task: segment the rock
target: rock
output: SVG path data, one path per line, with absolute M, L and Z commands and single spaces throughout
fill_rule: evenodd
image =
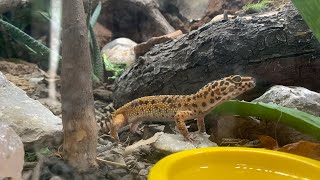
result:
M 146 166 L 145 163 L 141 162 L 137 162 L 136 164 L 136 168 L 142 170 L 143 168 L 144 170 Z
M 124 169 L 114 169 L 107 172 L 107 177 L 111 179 L 112 180 L 120 179 L 122 177 L 130 173 L 126 170 Z
M 253 102 L 257 102 L 272 103 L 286 107 L 293 108 L 312 114 L 315 116 L 320 116 L 320 94 L 316 92 L 312 91 L 309 90 L 303 87 L 288 87 L 280 85 L 277 85 L 272 87 L 266 92 L 261 96 L 253 101 Z
M 118 38 L 110 42 L 105 45 L 102 51 L 104 51 L 104 49 L 111 49 L 117 46 L 121 46 L 129 48 L 135 47 L 134 46 L 138 44 L 130 39 L 126 38 Z
M 105 140 L 103 140 L 109 143 L 104 145 L 98 144 L 97 147 L 97 154 L 102 153 L 106 151 L 111 149 L 112 145 L 112 142 Z M 98 138 L 101 139 L 103 138 Z
M 76 171 L 65 161 L 62 160 L 55 157 L 48 157 L 41 160 L 43 161 L 40 172 L 41 172 L 39 180 L 40 179 L 50 179 L 50 180 L 55 177 L 55 178 L 68 179 L 78 179 L 74 176 L 76 175 Z
M 140 175 L 136 176 L 136 179 L 139 180 L 147 180 L 147 177 L 145 176 L 141 176 Z
M 20 137 L 24 145 L 26 150 L 27 150 L 36 146 L 51 146 L 58 145 L 62 142 L 63 136 L 61 119 L 55 116 L 46 108 L 38 101 L 32 99 L 27 96 L 26 93 L 7 80 L 0 71 L 0 117 L 1 121 L 11 126 Z
M 37 165 L 33 170 L 33 174 L 31 179 L 48 180 L 81 180 L 100 180 L 105 179 L 105 174 L 109 171 L 109 167 L 105 166 L 101 166 L 99 169 L 95 168 L 91 168 L 80 172 L 75 170 L 68 162 L 54 156 L 50 156 L 48 157 L 44 157 L 40 159 Z
M 129 66 L 134 63 L 135 59 L 134 46 L 136 46 L 138 44 L 133 41 L 127 38 L 118 38 L 108 43 L 104 46 L 102 50 L 102 54 L 106 55 L 110 62 L 117 64 L 125 64 L 128 66 Z
M 137 169 L 141 170 L 137 167 L 137 159 L 134 155 L 130 154 L 131 155 L 126 155 L 124 159 L 125 163 L 127 167 L 130 171 L 131 173 L 132 171 L 133 170 L 137 170 Z M 138 170 L 137 173 L 139 172 Z M 139 157 L 140 159 L 140 156 Z
M 136 169 L 134 169 L 130 171 L 132 174 L 138 174 L 140 172 Z M 135 179 L 137 179 L 136 177 Z
M 120 180 L 135 180 L 134 176 L 132 174 L 128 174 L 124 176 L 119 179 Z
M 142 176 L 147 176 L 148 175 L 148 171 L 146 169 L 142 169 L 139 171 L 139 175 Z
M 15 132 L 14 130 L 7 125 L 2 122 L 0 122 L 0 174 L 0 179 L 4 178 L 5 177 L 10 177 L 13 179 L 21 179 L 22 177 L 21 175 L 23 167 L 24 161 L 24 149 L 23 144 L 20 138 Z
M 151 168 L 152 168 L 153 164 L 149 164 L 147 168 L 146 168 L 149 172 Z
M 167 134 L 165 133 L 160 136 L 152 145 L 156 149 L 166 153 L 173 153 L 185 150 L 198 148 L 207 147 L 213 147 L 217 146 L 217 144 L 213 142 L 212 142 L 208 139 L 209 135 L 204 135 L 197 132 L 191 132 L 190 135 L 194 138 L 195 142 L 193 143 L 184 140 L 183 136 L 180 134 Z
M 58 115 L 62 114 L 62 106 L 61 102 L 57 101 L 58 100 L 53 100 L 49 98 L 42 98 L 37 100 L 39 101 L 39 102 L 50 110 L 54 115 Z

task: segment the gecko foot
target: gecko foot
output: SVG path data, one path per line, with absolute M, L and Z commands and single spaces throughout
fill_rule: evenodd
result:
M 193 137 L 189 134 L 190 135 L 184 136 L 184 138 L 185 140 L 190 142 L 193 143 L 195 142 L 195 138 Z

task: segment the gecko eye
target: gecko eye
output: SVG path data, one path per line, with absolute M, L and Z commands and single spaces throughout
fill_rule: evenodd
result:
M 237 75 L 234 76 L 230 79 L 235 83 L 240 83 L 242 80 L 241 76 Z

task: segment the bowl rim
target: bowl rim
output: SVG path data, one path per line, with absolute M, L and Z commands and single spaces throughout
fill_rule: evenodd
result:
M 190 156 L 204 153 L 221 152 L 249 152 L 268 155 L 274 156 L 300 162 L 313 167 L 320 169 L 320 161 L 315 160 L 310 158 L 298 155 L 280 151 L 272 150 L 261 148 L 237 147 L 208 147 L 206 148 L 199 148 L 188 150 L 177 152 L 169 155 L 165 157 L 159 161 L 151 168 L 148 176 L 148 180 L 154 180 L 158 178 L 159 177 L 158 172 L 162 172 L 162 174 L 163 174 L 165 170 L 167 174 L 169 169 L 169 165 L 177 160 L 181 160 L 182 158 Z

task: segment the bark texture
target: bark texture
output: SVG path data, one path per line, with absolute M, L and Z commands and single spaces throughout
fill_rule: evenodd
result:
M 29 2 L 29 0 L 0 0 L 0 13 L 3 13 L 11 10 L 22 6 Z
M 97 165 L 95 160 L 96 156 L 97 136 L 97 130 L 94 112 L 91 73 L 90 51 L 88 45 L 88 34 L 85 19 L 85 15 L 82 0 L 68 0 L 63 2 L 63 11 L 62 52 L 62 70 L 61 74 L 62 86 L 61 92 L 62 104 L 62 117 L 64 132 L 64 156 L 70 163 L 72 165 L 81 171 L 85 171 L 90 167 Z
M 115 88 L 114 101 L 117 107 L 129 101 L 142 96 L 162 94 L 186 94 L 193 93 L 210 81 L 233 74 L 249 75 L 257 78 L 257 87 L 252 91 L 245 94 L 252 98 L 256 97 L 264 92 L 268 88 L 276 84 L 302 86 L 314 90 L 320 89 L 320 81 L 317 75 L 320 71 L 320 57 L 319 44 L 305 23 L 292 4 L 289 4 L 279 12 L 275 14 L 266 16 L 257 16 L 250 18 L 240 17 L 224 22 L 218 22 L 214 24 L 207 24 L 179 39 L 164 43 L 156 46 L 143 56 L 139 57 L 134 65 L 125 71 L 121 77 L 117 79 Z

